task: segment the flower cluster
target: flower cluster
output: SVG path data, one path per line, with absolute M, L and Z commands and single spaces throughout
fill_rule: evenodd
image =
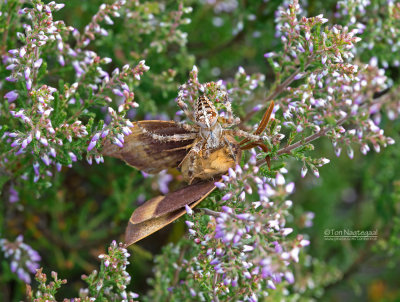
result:
M 74 35 L 77 41 L 78 48 L 83 48 L 87 46 L 91 41 L 95 40 L 96 35 L 107 36 L 108 34 L 107 30 L 101 27 L 100 22 L 104 22 L 109 25 L 113 25 L 114 23 L 111 17 L 120 17 L 119 10 L 126 4 L 126 0 L 118 0 L 111 4 L 103 4 L 99 7 L 99 11 L 92 17 L 92 21 L 86 26 L 83 33 L 81 35 L 78 31 L 74 31 Z
M 210 284 L 217 296 L 223 298 L 226 293 L 236 293 L 240 299 L 255 301 L 259 298 L 268 295 L 268 289 L 275 289 L 276 285 L 285 279 L 289 284 L 294 282 L 293 273 L 288 265 L 292 262 L 298 262 L 300 249 L 310 243 L 299 234 L 294 238 L 286 237 L 294 231 L 286 224 L 292 202 L 286 196 L 294 191 L 294 182 L 286 183 L 284 176 L 279 171 L 274 179 L 260 175 L 260 170 L 256 163 L 256 153 L 252 150 L 250 160 L 242 167 L 238 166 L 234 169 L 230 169 L 228 175 L 222 175 L 223 181 L 214 184 L 225 193 L 220 200 L 221 212 L 203 209 L 186 222 L 195 243 L 203 247 L 195 259 L 189 259 L 184 264 L 185 269 L 196 279 L 214 279 L 214 283 Z M 205 213 L 210 217 L 206 227 L 203 223 L 198 222 Z M 281 169 L 284 173 L 288 171 Z
M 64 4 L 57 4 L 53 1 L 45 5 L 39 1 L 31 8 L 25 8 L 20 10 L 20 14 L 24 14 L 29 21 L 30 19 L 33 25 L 24 24 L 25 33 L 18 33 L 18 37 L 24 45 L 18 49 L 12 49 L 7 52 L 12 56 L 3 56 L 3 63 L 7 64 L 7 69 L 12 71 L 11 75 L 5 79 L 11 82 L 25 81 L 27 90 L 30 91 L 38 76 L 38 71 L 41 66 L 43 61 L 40 57 L 41 51 L 46 45 L 56 43 L 62 47 L 63 43 L 62 38 L 62 34 L 72 30 L 72 27 L 66 27 L 63 21 L 53 21 L 52 11 L 57 11 L 64 7 Z M 14 91 L 14 96 L 7 99 L 10 102 L 17 97 L 17 93 Z
M 62 285 L 67 283 L 67 279 L 58 279 L 58 274 L 52 270 L 51 275 L 53 279 L 49 284 L 46 284 L 47 280 L 46 274 L 42 273 L 42 268 L 37 270 L 35 275 L 35 279 L 39 284 L 37 292 L 32 291 L 31 285 L 27 285 L 27 297 L 28 301 L 41 302 L 52 301 L 56 301 L 55 298 L 57 291 Z
M 15 150 L 14 155 L 24 154 L 33 150 L 38 158 L 40 158 L 45 167 L 44 169 L 45 173 L 41 174 L 39 162 L 35 161 L 33 164 L 35 182 L 43 175 L 52 176 L 51 170 L 47 168 L 51 165 L 56 166 L 59 172 L 63 163 L 69 165 L 71 161 L 77 161 L 75 154 L 71 151 L 65 154 L 57 152 L 64 144 L 63 138 L 67 138 L 68 143 L 72 143 L 72 137 L 81 138 L 85 137 L 88 133 L 85 126 L 79 121 L 69 124 L 64 123 L 57 127 L 53 127 L 53 123 L 51 119 L 51 115 L 54 110 L 52 106 L 54 103 L 54 94 L 57 89 L 44 85 L 38 89 L 33 89 L 30 93 L 31 106 L 26 109 L 11 110 L 10 113 L 13 117 L 18 118 L 25 126 L 25 132 L 11 132 L 7 133 L 8 139 L 7 141 L 11 143 L 12 150 Z
M 94 271 L 88 276 L 84 276 L 81 278 L 89 284 L 89 289 L 82 289 L 79 296 L 85 301 L 85 297 L 96 297 L 96 301 L 116 301 L 133 302 L 138 296 L 137 294 L 126 290 L 127 285 L 131 282 L 131 278 L 126 271 L 127 266 L 129 263 L 127 259 L 130 255 L 122 243 L 117 244 L 114 240 L 108 248 L 108 254 L 102 254 L 98 257 L 101 259 L 101 267 L 99 272 Z
M 102 146 L 107 140 L 120 147 L 123 147 L 124 143 L 124 137 L 132 133 L 130 129 L 134 126 L 131 121 L 125 118 L 126 113 L 131 109 L 139 106 L 134 100 L 134 94 L 130 89 L 128 85 L 123 81 L 132 76 L 138 80 L 143 73 L 149 70 L 149 67 L 145 65 L 145 61 L 140 61 L 138 65 L 133 68 L 131 68 L 127 65 L 123 67 L 121 73 L 118 68 L 113 71 L 111 78 L 106 78 L 99 89 L 99 92 L 95 94 L 93 100 L 97 98 L 103 98 L 109 103 L 113 102 L 111 98 L 105 94 L 106 90 L 111 91 L 120 101 L 116 112 L 111 106 L 106 107 L 109 114 L 104 118 L 108 123 L 103 125 L 97 132 L 93 131 L 93 135 L 87 148 L 88 153 L 86 158 L 90 165 L 91 164 L 94 156 L 96 162 L 99 163 L 103 161 L 102 156 L 99 151 L 95 146 Z
M 35 273 L 39 266 L 38 262 L 42 259 L 41 258 L 37 251 L 33 250 L 30 246 L 23 242 L 23 236 L 21 235 L 16 238 L 15 242 L 11 242 L 6 239 L 0 239 L 0 247 L 4 254 L 5 258 L 9 259 L 11 271 L 17 275 L 19 279 L 26 283 L 31 283 L 31 279 L 30 274 Z
M 268 53 L 264 55 L 275 69 L 277 78 L 267 99 L 279 98 L 276 115 L 280 111 L 284 119 L 282 126 L 290 131 L 286 141 L 286 147 L 279 149 L 279 144 L 273 144 L 278 156 L 290 153 L 303 162 L 302 176 L 310 168 L 316 176 L 320 175 L 317 167 L 327 163 L 324 159 L 314 159 L 304 155 L 305 151 L 313 150 L 313 146 L 308 143 L 321 136 L 328 136 L 334 145 L 337 155 L 340 155 L 341 145 L 347 145 L 349 155 L 352 159 L 354 153 L 351 144 L 359 144 L 364 154 L 369 150 L 368 144 L 371 143 L 378 152 L 380 146 L 385 146 L 394 142 L 390 137 L 386 137 L 376 122 L 369 115 L 375 113 L 377 105 L 381 101 L 374 100 L 374 93 L 384 91 L 387 87 L 387 81 L 383 70 L 379 70 L 375 65 L 352 65 L 354 45 L 361 40 L 356 34 L 356 29 L 350 30 L 346 27 L 335 25 L 331 27 L 323 26 L 328 20 L 320 16 L 308 18 L 298 16 L 301 12 L 299 4 L 295 1 L 287 7 L 281 7 L 277 18 L 279 32 L 284 49 L 282 53 Z M 358 125 L 357 129 L 346 129 L 343 125 L 350 122 Z M 282 64 L 290 60 L 293 64 Z M 296 81 L 296 88 L 290 85 Z
M 78 302 L 101 301 L 113 301 L 134 302 L 138 298 L 138 294 L 126 290 L 127 285 L 130 283 L 131 278 L 126 271 L 126 266 L 130 263 L 126 260 L 130 255 L 124 247 L 122 243 L 117 244 L 114 240 L 108 248 L 108 254 L 100 254 L 101 264 L 100 271 L 94 270 L 89 276 L 83 275 L 82 278 L 90 287 L 80 290 L 79 297 L 70 300 Z M 46 274 L 42 273 L 42 269 L 38 269 L 35 278 L 39 285 L 37 290 L 33 290 L 29 285 L 27 289 L 27 296 L 30 301 L 42 302 L 49 301 L 55 301 L 55 296 L 58 290 L 62 285 L 67 283 L 67 280 L 58 279 L 58 274 L 54 270 L 51 274 L 53 281 L 46 285 L 47 279 Z
M 371 55 L 372 53 L 377 56 L 383 67 L 387 69 L 391 66 L 396 67 L 400 67 L 400 60 L 397 55 L 400 48 L 400 3 L 392 0 L 386 1 L 382 0 L 378 1 L 360 0 L 352 0 L 348 1 L 338 1 L 337 6 L 337 12 L 335 16 L 344 23 L 346 23 L 351 27 L 358 31 L 358 34 L 363 34 L 363 40 L 357 48 L 357 54 L 365 53 Z
M 33 23 L 25 26 L 24 46 L 19 49 L 10 50 L 11 57 L 5 55 L 4 59 L 12 73 L 7 79 L 11 81 L 26 81 L 27 94 L 13 89 L 4 96 L 9 101 L 9 114 L 24 124 L 23 130 L 6 132 L 3 139 L 10 144 L 11 150 L 3 155 L 2 160 L 12 166 L 14 161 L 33 152 L 35 159 L 33 163 L 34 181 L 53 175 L 52 165 L 59 171 L 63 165 L 71 167 L 71 164 L 81 158 L 83 152 L 88 151 L 86 158 L 90 164 L 94 160 L 98 163 L 103 161 L 101 154 L 95 147 L 98 142 L 104 143 L 106 139 L 122 147 L 125 135 L 129 135 L 132 124 L 125 116 L 129 110 L 138 106 L 134 99 L 134 94 L 127 81 L 133 79 L 140 81 L 141 77 L 149 68 L 143 60 L 133 67 L 126 65 L 121 70 L 117 67 L 110 76 L 100 65 L 110 63 L 112 59 L 99 57 L 95 52 L 83 49 L 88 43 L 79 43 L 73 48 L 64 41 L 73 29 L 65 26 L 63 22 L 53 21 L 52 12 L 60 9 L 64 6 L 53 2 L 46 5 L 37 2 L 32 8 L 25 8 L 20 11 Z M 43 61 L 40 54 L 53 46 L 49 41 L 55 41 L 64 66 L 65 58 L 72 58 L 70 63 L 74 66 L 76 72 L 75 76 L 77 81 L 72 84 L 65 84 L 61 90 L 45 85 L 39 85 L 39 71 Z M 117 11 L 125 2 L 118 1 L 112 5 L 101 7 L 99 12 L 87 28 L 83 36 L 92 37 L 91 30 L 98 31 L 98 21 L 109 19 L 108 14 L 118 15 Z M 105 118 L 107 126 L 102 123 L 94 125 L 92 120 L 85 124 L 82 120 L 88 109 L 92 110 L 99 105 L 109 114 Z M 78 147 L 79 143 L 86 141 L 89 134 L 93 134 L 87 148 Z M 66 119 L 65 112 L 74 112 Z M 112 108 L 117 103 L 117 112 Z M 78 36 L 74 30 L 76 38 L 80 41 Z M 117 99 L 115 103 L 112 98 Z

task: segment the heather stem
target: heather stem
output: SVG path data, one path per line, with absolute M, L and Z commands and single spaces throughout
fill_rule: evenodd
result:
M 335 125 L 326 127 L 318 132 L 312 135 L 308 136 L 308 137 L 293 144 L 285 147 L 279 150 L 278 150 L 277 154 L 278 156 L 286 153 L 290 153 L 291 151 L 307 144 L 312 141 L 317 139 L 322 136 L 326 135 L 326 133 L 339 126 L 343 124 L 349 117 L 349 115 L 345 115 L 347 116 L 340 118 Z

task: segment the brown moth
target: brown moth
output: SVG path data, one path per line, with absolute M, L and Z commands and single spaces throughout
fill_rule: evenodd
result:
M 125 145 L 121 148 L 112 144 L 106 144 L 103 149 L 103 155 L 115 157 L 123 160 L 129 165 L 148 173 L 157 173 L 165 169 L 177 167 L 181 169 L 183 178 L 189 185 L 164 196 L 158 196 L 147 201 L 133 212 L 127 227 L 125 235 L 125 244 L 130 245 L 164 227 L 186 213 L 185 205 L 193 208 L 215 189 L 214 182 L 230 168 L 234 168 L 240 161 L 242 151 L 258 146 L 265 151 L 269 150 L 261 141 L 260 136 L 266 127 L 273 109 L 273 101 L 266 111 L 257 129 L 253 134 L 237 129 L 228 129 L 241 121 L 234 118 L 229 101 L 225 99 L 224 104 L 227 111 L 227 117 L 220 117 L 214 105 L 207 96 L 203 95 L 196 100 L 193 111 L 189 111 L 187 105 L 178 97 L 178 104 L 192 122 L 192 124 L 156 120 L 148 121 L 139 121 L 135 123 L 131 134 L 125 138 Z M 234 136 L 245 137 L 240 143 L 235 140 Z M 269 158 L 266 159 L 269 166 Z

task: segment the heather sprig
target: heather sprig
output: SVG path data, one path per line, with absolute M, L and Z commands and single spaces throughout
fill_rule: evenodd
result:
M 77 302 L 84 301 L 117 301 L 134 302 L 139 295 L 125 289 L 130 282 L 131 278 L 126 271 L 128 263 L 127 259 L 130 255 L 124 247 L 122 243 L 117 244 L 114 240 L 109 247 L 107 254 L 98 255 L 101 260 L 101 265 L 99 271 L 95 270 L 88 276 L 84 275 L 81 278 L 88 284 L 88 288 L 82 288 L 79 294 L 79 298 L 72 298 L 72 300 Z M 28 284 L 27 289 L 27 298 L 31 301 L 39 302 L 43 301 L 57 301 L 56 296 L 57 292 L 62 285 L 67 283 L 67 280 L 58 279 L 58 274 L 54 270 L 51 274 L 54 281 L 47 283 L 47 278 L 46 274 L 42 273 L 42 268 L 36 270 L 35 280 L 39 283 L 37 289 L 33 289 Z
M 400 3 L 391 0 L 387 1 L 379 0 L 370 1 L 353 0 L 349 1 L 337 1 L 337 12 L 334 16 L 343 23 L 356 30 L 364 38 L 356 50 L 358 55 L 371 57 L 375 55 L 386 70 L 391 66 L 396 67 L 400 67 L 400 59 L 397 54 L 400 48 L 400 44 L 399 40 L 400 34 Z
M 96 301 L 128 301 L 133 302 L 138 296 L 137 294 L 126 290 L 127 285 L 131 282 L 131 278 L 126 271 L 127 266 L 129 263 L 128 258 L 130 255 L 122 243 L 117 244 L 114 240 L 108 248 L 108 253 L 99 255 L 101 262 L 101 266 L 99 271 L 94 271 L 88 276 L 83 275 L 82 278 L 88 285 L 88 289 L 82 289 L 79 296 L 84 299 L 90 297 Z
M 108 64 L 112 60 L 108 58 L 100 58 L 95 52 L 79 48 L 87 46 L 78 44 L 73 48 L 63 40 L 69 36 L 63 33 L 72 31 L 72 27 L 66 27 L 63 22 L 53 21 L 52 10 L 58 10 L 64 6 L 51 2 L 47 6 L 38 1 L 33 3 L 33 8 L 24 8 L 20 11 L 33 23 L 25 26 L 26 36 L 24 40 L 27 44 L 22 47 L 8 52 L 13 56 L 5 58 L 8 65 L 7 69 L 13 71 L 8 79 L 23 81 L 26 85 L 26 91 L 13 90 L 7 93 L 5 97 L 9 103 L 9 114 L 24 124 L 24 131 L 5 132 L 3 139 L 10 144 L 11 149 L 2 155 L 2 160 L 6 162 L 6 166 L 13 166 L 14 161 L 33 152 L 35 158 L 20 168 L 26 169 L 26 165 L 32 164 L 34 175 L 33 179 L 35 183 L 41 178 L 53 175 L 54 171 L 50 167 L 54 165 L 59 172 L 63 165 L 71 167 L 71 163 L 80 159 L 85 151 L 89 151 L 86 157 L 90 164 L 94 158 L 97 163 L 103 162 L 101 154 L 96 149 L 91 152 L 100 135 L 102 139 L 108 139 L 119 145 L 123 144 L 123 135 L 129 135 L 132 124 L 125 116 L 127 111 L 138 106 L 134 99 L 134 94 L 129 84 L 132 80 L 139 81 L 144 72 L 150 70 L 143 60 L 135 66 L 124 65 L 122 69 L 116 68 L 110 75 L 101 68 L 101 64 Z M 43 61 L 41 55 L 47 48 L 56 47 L 60 53 L 67 53 L 76 60 L 71 62 L 75 69 L 77 82 L 70 84 L 65 84 L 61 90 L 45 85 L 40 85 L 36 78 Z M 88 27 L 85 35 L 89 36 L 89 29 L 95 29 L 98 21 L 112 11 L 115 13 L 124 4 L 119 2 L 110 6 L 100 8 L 101 12 Z M 93 119 L 83 122 L 90 115 L 89 110 L 93 110 L 100 105 L 109 115 L 104 118 L 109 120 L 105 126 L 103 121 L 96 124 Z M 81 143 L 87 144 L 88 136 L 93 132 L 92 137 L 86 148 Z M 119 99 L 113 104 L 112 97 Z M 48 45 L 50 41 L 56 41 L 52 45 Z M 111 106 L 118 107 L 116 112 Z
M 74 37 L 76 38 L 77 42 L 76 48 L 78 49 L 87 47 L 91 41 L 95 40 L 96 35 L 107 36 L 108 34 L 107 30 L 101 27 L 99 23 L 104 22 L 105 24 L 112 25 L 114 24 L 112 17 L 116 18 L 120 17 L 119 11 L 126 4 L 126 0 L 118 0 L 110 4 L 104 4 L 100 5 L 99 10 L 92 18 L 91 22 L 85 26 L 84 32 L 81 35 L 78 31 L 74 31 Z
M 201 281 L 204 288 L 212 288 L 214 295 L 222 298 L 229 293 L 233 293 L 240 299 L 254 301 L 264 296 L 268 296 L 268 291 L 273 290 L 284 280 L 290 284 L 294 282 L 293 273 L 288 265 L 292 262 L 298 262 L 300 249 L 310 243 L 299 234 L 295 238 L 287 237 L 294 230 L 286 225 L 292 203 L 286 196 L 294 191 L 294 182 L 286 183 L 283 174 L 277 172 L 275 180 L 259 175 L 259 169 L 256 165 L 256 154 L 253 150 L 249 162 L 242 167 L 238 166 L 234 170 L 230 169 L 228 175 L 223 175 L 223 181 L 215 183 L 224 193 L 218 205 L 219 211 L 213 211 L 206 209 L 201 209 L 186 222 L 195 243 L 201 247 L 196 258 L 190 259 L 182 266 Z M 210 216 L 206 220 L 204 214 Z
M 63 21 L 53 21 L 52 13 L 59 10 L 64 7 L 64 4 L 58 4 L 53 1 L 45 5 L 42 1 L 32 1 L 32 8 L 26 7 L 18 12 L 23 15 L 32 23 L 23 25 L 25 33 L 17 33 L 18 37 L 24 45 L 17 49 L 12 49 L 8 51 L 9 55 L 3 55 L 3 61 L 7 65 L 6 69 L 11 71 L 11 75 L 6 78 L 7 81 L 13 82 L 20 81 L 25 82 L 26 91 L 30 91 L 36 83 L 39 68 L 41 67 L 43 60 L 41 57 L 42 50 L 50 44 L 58 44 L 58 48 L 63 46 L 62 36 L 65 32 L 72 31 L 73 27 L 67 27 Z
M 347 144 L 349 157 L 353 154 L 351 143 L 358 144 L 365 154 L 369 143 L 379 152 L 379 146 L 385 146 L 394 142 L 390 137 L 385 137 L 383 132 L 369 116 L 380 102 L 374 99 L 374 93 L 385 90 L 388 86 L 383 70 L 379 70 L 374 66 L 352 65 L 354 44 L 361 40 L 354 35 L 358 32 L 338 25 L 330 27 L 324 25 L 328 20 L 320 16 L 308 18 L 298 16 L 301 12 L 299 4 L 295 1 L 287 7 L 281 7 L 277 18 L 283 49 L 282 54 L 269 53 L 265 56 L 275 68 L 276 79 L 266 100 L 275 99 L 278 104 L 276 114 L 281 110 L 283 118 L 282 126 L 290 131 L 286 138 L 286 146 L 282 148 L 279 141 L 273 142 L 272 151 L 277 155 L 292 154 L 304 163 L 302 174 L 304 176 L 309 166 L 315 175 L 319 175 L 317 167 L 327 163 L 323 161 L 318 162 L 303 153 L 313 149 L 310 142 L 322 136 L 328 136 L 332 141 L 336 149 L 336 155 L 340 154 L 340 144 Z M 359 125 L 359 129 L 349 129 L 349 134 L 342 125 L 351 122 Z M 250 118 L 255 113 L 250 113 L 245 120 Z M 357 138 L 349 139 L 359 133 Z M 291 86 L 295 82 L 299 84 Z
M 51 281 L 47 285 L 47 275 L 42 272 L 42 268 L 36 270 L 35 280 L 39 283 L 38 287 L 35 292 L 30 285 L 27 285 L 27 295 L 28 301 L 39 302 L 56 301 L 56 295 L 57 291 L 62 285 L 67 283 L 67 279 L 58 279 L 58 274 L 52 270 L 51 275 L 53 281 Z M 85 301 L 90 301 L 89 299 Z
M 4 254 L 5 258 L 9 260 L 11 272 L 17 275 L 19 279 L 28 284 L 31 283 L 31 279 L 30 274 L 36 273 L 36 271 L 39 267 L 39 262 L 41 258 L 37 251 L 33 249 L 27 244 L 23 242 L 23 236 L 19 235 L 14 242 L 11 242 L 6 239 L 0 239 L 0 245 L 1 249 Z

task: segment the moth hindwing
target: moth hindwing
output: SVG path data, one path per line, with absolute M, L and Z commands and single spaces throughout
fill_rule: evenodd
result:
M 158 196 L 149 200 L 143 205 L 135 210 L 132 214 L 125 232 L 125 244 L 130 245 L 153 233 L 174 221 L 186 213 L 184 206 L 188 205 L 192 208 L 194 207 L 210 194 L 215 188 L 213 180 L 205 183 L 199 183 L 187 186 L 181 189 L 163 196 Z

